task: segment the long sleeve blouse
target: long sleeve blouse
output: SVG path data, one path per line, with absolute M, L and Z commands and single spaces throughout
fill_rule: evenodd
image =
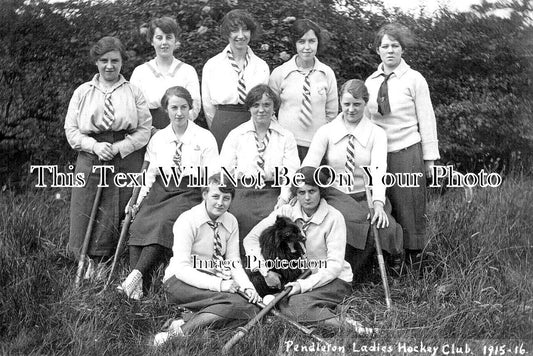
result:
M 323 266 L 312 270 L 313 274 L 305 279 L 298 279 L 303 293 L 321 287 L 338 278 L 351 284 L 353 277 L 350 265 L 344 259 L 346 240 L 346 231 L 345 220 L 340 212 L 328 204 L 325 200 L 321 199 L 318 209 L 310 218 L 310 224 L 307 229 L 305 247 L 307 259 L 317 262 L 323 262 Z M 255 257 L 259 261 L 264 262 L 264 258 L 261 253 L 259 241 L 259 237 L 266 228 L 274 224 L 277 216 L 285 216 L 296 222 L 300 227 L 309 219 L 303 211 L 298 201 L 294 206 L 287 204 L 274 211 L 251 230 L 243 242 L 247 255 Z M 265 274 L 268 270 L 263 262 L 259 268 Z M 253 264 L 250 269 L 258 269 Z M 253 257 L 250 261 L 256 261 Z
M 223 144 L 220 157 L 221 165 L 238 178 L 244 175 L 257 175 L 258 168 L 257 164 L 259 155 L 255 139 L 255 127 L 251 119 L 232 130 L 228 135 Z M 296 142 L 292 133 L 282 127 L 276 120 L 272 120 L 269 129 L 271 132 L 270 140 L 263 155 L 264 165 L 265 181 L 272 181 L 275 176 L 275 169 L 287 168 L 287 177 L 292 177 L 299 167 L 300 163 L 297 151 Z M 286 200 L 290 198 L 290 186 L 284 185 L 281 189 L 280 197 Z
M 298 145 L 308 147 L 315 133 L 321 126 L 334 119 L 338 112 L 338 101 L 337 84 L 335 74 L 331 68 L 320 61 L 315 57 L 314 71 L 309 75 L 310 83 L 310 97 L 311 103 L 312 121 L 310 126 L 306 126 L 299 118 L 303 99 L 303 90 L 305 75 L 299 72 L 295 55 L 291 59 L 273 70 L 269 82 L 269 86 L 280 96 L 281 102 L 278 117 L 280 124 L 294 134 Z
M 160 71 L 155 58 L 147 62 L 136 67 L 131 75 L 130 82 L 142 90 L 150 109 L 158 109 L 161 105 L 161 99 L 168 88 L 175 86 L 181 86 L 189 91 L 193 100 L 193 105 L 190 111 L 190 116 L 192 120 L 196 120 L 201 108 L 201 101 L 199 81 L 196 70 L 192 66 L 174 58 L 168 72 L 164 74 Z
M 207 224 L 210 220 L 205 207 L 205 201 L 181 214 L 173 226 L 174 239 L 173 248 L 173 255 L 165 272 L 164 281 L 173 276 L 187 284 L 202 289 L 206 289 L 221 292 L 222 278 L 213 275 L 215 269 L 208 266 L 213 263 L 214 241 L 213 229 Z M 230 268 L 232 277 L 242 289 L 250 288 L 255 289 L 245 273 L 240 261 L 238 224 L 236 218 L 231 214 L 227 212 L 217 218 L 216 222 L 219 222 L 218 232 L 221 239 L 221 251 Z M 203 270 L 209 273 L 201 272 Z
M 373 200 L 385 203 L 385 186 L 382 179 L 387 169 L 387 138 L 384 130 L 373 124 L 365 115 L 353 130 L 349 130 L 345 124 L 342 112 L 332 122 L 325 125 L 318 130 L 314 137 L 307 155 L 302 165 L 318 167 L 325 156 L 327 164 L 336 172 L 336 178 L 333 184 L 335 188 L 345 193 L 350 194 L 364 191 L 365 187 L 363 166 L 368 166 L 372 179 Z M 350 135 L 355 136 L 355 167 L 353 185 L 348 185 L 345 175 L 345 168 L 347 157 L 347 149 Z
M 93 153 L 93 147 L 97 141 L 89 135 L 101 133 L 105 131 L 127 131 L 124 140 L 115 143 L 122 158 L 145 146 L 150 138 L 151 126 L 151 115 L 142 92 L 136 87 L 127 81 L 120 75 L 118 82 L 109 89 L 102 88 L 99 83 L 99 74 L 96 74 L 91 81 L 83 84 L 75 90 L 70 101 L 64 125 L 65 133 L 68 141 L 72 148 L 78 151 Z M 106 94 L 110 94 L 114 110 L 114 119 L 109 130 L 104 130 L 103 121 L 104 102 Z
M 391 113 L 384 116 L 378 112 L 377 97 L 379 89 L 384 79 L 383 63 L 379 66 L 377 71 L 370 75 L 365 82 L 369 93 L 369 99 L 367 110 L 372 121 L 385 130 L 388 140 L 388 152 L 394 152 L 408 147 L 421 141 L 424 160 L 435 160 L 439 158 L 436 120 L 431 101 L 429 89 L 426 81 L 420 73 L 414 70 L 402 59 L 399 65 L 387 81 Z
M 233 68 L 228 58 L 227 52 L 230 48 L 228 44 L 222 52 L 209 59 L 203 67 L 202 76 L 202 102 L 207 123 L 211 125 L 216 109 L 216 105 L 238 104 L 238 82 L 239 78 L 237 73 Z M 247 50 L 250 59 L 244 71 L 244 80 L 247 92 L 256 85 L 263 84 L 268 84 L 268 80 L 270 72 L 268 65 L 265 61 L 255 55 L 249 46 Z

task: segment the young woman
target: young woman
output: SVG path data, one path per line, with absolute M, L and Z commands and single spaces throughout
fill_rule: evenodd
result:
M 370 96 L 367 108 L 372 121 L 386 132 L 388 144 L 387 149 L 388 153 L 387 164 L 389 173 L 420 174 L 418 187 L 401 187 L 397 185 L 392 186 L 386 191 L 392 206 L 392 214 L 403 228 L 404 245 L 407 261 L 420 258 L 419 254 L 428 241 L 425 233 L 426 221 L 426 189 L 425 176 L 430 177 L 435 160 L 439 159 L 438 143 L 435 117 L 426 80 L 420 73 L 414 70 L 403 60 L 402 56 L 412 42 L 412 35 L 408 29 L 398 24 L 387 24 L 378 31 L 375 38 L 374 46 L 382 61 L 376 72 L 370 75 L 366 81 Z
M 320 128 L 316 133 L 307 156 L 303 163 L 305 165 L 318 166 L 324 158 L 336 179 L 328 193 L 328 203 L 342 212 L 346 221 L 348 234 L 347 236 L 346 259 L 351 264 L 356 281 L 361 280 L 365 275 L 374 250 L 371 223 L 375 223 L 379 229 L 383 249 L 394 255 L 401 253 L 401 244 L 402 240 L 401 229 L 390 215 L 390 205 L 385 197 L 385 187 L 382 178 L 386 170 L 387 152 L 387 139 L 384 131 L 369 120 L 364 114 L 368 98 L 368 93 L 363 81 L 352 79 L 345 83 L 340 90 L 340 101 L 342 112 L 331 122 Z M 375 213 L 373 220 L 369 222 L 367 218 L 369 211 L 365 193 L 364 166 L 368 167 L 372 180 L 372 202 Z
M 83 84 L 75 90 L 69 104 L 64 126 L 67 139 L 72 148 L 79 152 L 76 164 L 76 174 L 82 173 L 87 183 L 82 187 L 76 187 L 72 189 L 70 217 L 70 228 L 68 249 L 73 255 L 79 256 L 100 177 L 100 169 L 93 173 L 93 166 L 105 164 L 113 166 L 115 174 L 119 172 L 138 173 L 142 165 L 143 147 L 147 144 L 150 137 L 151 116 L 141 91 L 127 82 L 120 73 L 125 55 L 125 50 L 120 40 L 114 37 L 103 37 L 90 49 L 90 56 L 99 71 L 91 81 Z M 120 224 L 126 204 L 131 195 L 132 188 L 120 188 L 114 185 L 110 172 L 106 170 L 108 186 L 103 189 L 88 254 L 99 261 L 113 255 L 116 246 Z M 87 276 L 91 276 L 94 271 L 95 262 L 90 261 Z
M 129 244 L 131 273 L 119 287 L 131 298 L 138 299 L 143 296 L 143 276 L 146 288 L 151 272 L 170 255 L 173 241 L 172 227 L 179 215 L 201 201 L 201 189 L 191 186 L 195 179 L 208 177 L 201 174 L 205 168 L 212 172 L 218 172 L 218 152 L 213 135 L 190 120 L 190 110 L 192 106 L 192 97 L 186 89 L 178 86 L 167 89 L 161 103 L 166 112 L 171 124 L 154 135 L 148 145 L 145 160 L 149 162 L 145 185 L 141 190 L 134 209 L 140 209 L 131 226 Z
M 316 56 L 324 46 L 321 28 L 312 21 L 305 19 L 294 21 L 291 31 L 291 40 L 297 53 L 289 61 L 274 69 L 269 81 L 269 85 L 280 98 L 281 102 L 278 117 L 281 126 L 292 132 L 296 138 L 300 160 L 304 159 L 313 137 L 318 128 L 335 118 L 338 112 L 338 102 L 336 78 L 332 69 L 320 61 Z
M 259 84 L 268 84 L 269 68 L 265 61 L 256 56 L 248 45 L 254 39 L 258 37 L 259 26 L 250 14 L 242 10 L 232 10 L 225 15 L 220 26 L 221 36 L 228 40 L 228 45 L 218 54 L 207 61 L 203 68 L 202 77 L 202 101 L 206 120 L 210 129 L 217 141 L 220 150 L 227 135 L 232 129 L 249 120 L 250 114 L 244 106 L 244 102 L 246 95 L 250 89 Z
M 178 37 L 180 29 L 176 21 L 170 17 L 161 17 L 151 21 L 147 28 L 146 37 L 147 41 L 153 46 L 156 55 L 155 58 L 135 68 L 130 79 L 130 82 L 141 89 L 148 103 L 153 119 L 152 125 L 157 129 L 161 129 L 165 127 L 169 124 L 169 119 L 165 109 L 160 106 L 161 99 L 168 88 L 175 86 L 181 86 L 188 90 L 191 95 L 193 100 L 189 116 L 190 120 L 195 120 L 200 112 L 201 104 L 199 82 L 196 70 L 191 66 L 175 58 L 174 53 L 179 44 Z

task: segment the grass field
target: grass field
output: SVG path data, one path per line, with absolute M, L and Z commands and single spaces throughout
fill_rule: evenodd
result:
M 454 353 L 467 341 L 484 340 L 486 356 L 490 350 L 497 351 L 497 339 L 509 345 L 509 338 L 518 346 L 521 340 L 527 344 L 522 348 L 505 350 L 505 354 L 520 354 L 520 349 L 532 354 L 533 336 L 533 179 L 529 177 L 508 177 L 500 188 L 477 188 L 473 203 L 466 204 L 461 190 L 450 190 L 443 196 L 431 196 L 429 212 L 429 250 L 435 257 L 430 269 L 420 277 L 412 270 L 405 276 L 390 282 L 394 309 L 387 313 L 381 284 L 362 283 L 344 305 L 344 311 L 365 324 L 383 329 L 380 334 L 372 337 L 359 337 L 347 330 L 323 331 L 323 336 L 339 349 L 307 354 L 342 354 L 342 346 L 346 354 L 381 355 L 409 354 L 408 350 L 397 345 L 443 345 L 449 342 L 456 342 Z M 151 297 L 138 302 L 128 301 L 116 293 L 113 287 L 99 296 L 103 283 L 85 283 L 79 291 L 72 288 L 77 264 L 67 258 L 65 248 L 68 237 L 68 190 L 42 189 L 18 195 L 5 191 L 0 197 L 0 353 L 8 355 L 221 355 L 220 348 L 233 334 L 235 329 L 205 330 L 183 339 L 176 340 L 159 349 L 150 346 L 151 339 L 166 319 L 178 315 L 179 309 L 167 305 L 157 283 Z M 302 345 L 312 347 L 312 340 L 289 326 L 271 318 L 258 326 L 233 349 L 234 355 L 261 355 L 306 354 L 300 351 Z M 363 351 L 366 344 L 378 347 L 378 351 Z M 483 355 L 478 347 L 471 355 Z

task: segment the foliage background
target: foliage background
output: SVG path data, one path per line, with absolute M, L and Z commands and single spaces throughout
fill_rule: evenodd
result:
M 455 13 L 443 9 L 432 17 L 386 10 L 378 0 L 303 0 L 238 1 L 204 0 L 118 0 L 114 2 L 74 0 L 50 3 L 39 0 L 1 0 L 0 19 L 0 151 L 0 178 L 5 186 L 28 186 L 30 164 L 66 164 L 73 161 L 74 153 L 67 144 L 63 130 L 64 118 L 71 94 L 78 85 L 91 79 L 97 68 L 87 59 L 90 46 L 104 35 L 116 35 L 125 43 L 130 55 L 121 71 L 128 79 L 134 67 L 153 57 L 153 50 L 138 32 L 141 24 L 156 16 L 171 15 L 177 19 L 182 29 L 177 57 L 194 66 L 201 77 L 202 64 L 225 46 L 226 40 L 219 37 L 218 24 L 225 13 L 236 6 L 252 12 L 263 27 L 262 37 L 251 45 L 253 50 L 268 63 L 271 69 L 283 63 L 283 58 L 294 53 L 287 38 L 290 23 L 287 16 L 312 18 L 329 32 L 329 45 L 320 58 L 335 70 L 339 84 L 350 78 L 365 78 L 375 70 L 379 59 L 371 47 L 375 30 L 386 21 L 399 21 L 409 26 L 416 35 L 416 45 L 405 53 L 406 61 L 425 76 L 429 84 L 437 117 L 442 163 L 452 163 L 465 172 L 484 168 L 506 172 L 509 167 L 531 169 L 529 157 L 533 144 L 532 104 L 533 90 L 533 49 L 532 4 L 526 0 L 516 0 L 491 4 L 486 2 L 467 13 Z M 495 17 L 494 10 L 503 7 L 512 10 L 509 18 Z

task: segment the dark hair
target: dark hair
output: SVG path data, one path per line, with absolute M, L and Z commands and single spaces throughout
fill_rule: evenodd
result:
M 323 48 L 325 44 L 324 36 L 323 35 L 323 31 L 319 25 L 312 21 L 307 19 L 299 19 L 294 22 L 291 28 L 290 35 L 291 42 L 293 45 L 295 52 L 296 50 L 296 44 L 308 31 L 313 30 L 318 40 L 317 53 L 321 53 Z
M 297 170 L 296 173 L 301 173 L 303 176 L 303 183 L 312 186 L 317 187 L 321 198 L 326 198 L 327 194 L 327 187 L 321 187 L 318 183 L 325 185 L 329 180 L 327 176 L 322 169 L 317 173 L 319 182 L 315 181 L 315 173 L 318 168 L 309 166 L 304 166 Z M 299 187 L 292 184 L 290 190 L 292 195 L 296 197 Z
M 180 30 L 178 23 L 173 18 L 166 16 L 158 18 L 153 19 L 147 27 L 146 38 L 149 43 L 151 43 L 156 29 L 159 28 L 163 33 L 168 34 L 174 34 L 177 40 Z
M 343 94 L 348 93 L 352 95 L 356 99 L 363 99 L 368 104 L 369 94 L 364 82 L 358 79 L 351 79 L 343 84 L 339 92 L 339 99 L 341 100 Z
M 92 62 L 96 62 L 101 56 L 109 52 L 116 50 L 120 52 L 123 61 L 127 59 L 127 57 L 124 46 L 118 38 L 109 36 L 107 36 L 102 38 L 95 44 L 91 47 L 90 52 L 90 58 Z
M 161 108 L 163 108 L 167 112 L 167 108 L 170 97 L 175 96 L 182 98 L 186 100 L 188 104 L 190 109 L 192 109 L 193 105 L 192 106 L 193 101 L 191 95 L 188 90 L 183 87 L 179 86 L 173 86 L 175 87 L 168 88 L 164 94 L 161 100 Z
M 398 23 L 390 23 L 382 26 L 378 31 L 375 36 L 374 43 L 374 49 L 378 50 L 381 44 L 384 34 L 395 40 L 399 42 L 403 50 L 404 50 L 414 44 L 414 37 L 411 31 L 405 26 Z
M 274 107 L 274 111 L 277 112 L 279 108 L 280 104 L 280 99 L 276 93 L 266 84 L 259 84 L 251 89 L 248 93 L 245 99 L 244 104 L 247 111 L 258 101 L 262 99 L 263 94 L 265 94 L 273 101 Z
M 229 193 L 233 199 L 235 195 L 235 187 L 227 177 L 221 173 L 215 173 L 208 178 L 208 185 L 206 186 L 201 189 L 202 193 L 204 192 L 208 193 L 209 191 L 209 185 L 214 184 L 212 185 L 217 185 L 221 193 Z M 221 186 L 222 183 L 225 186 Z
M 221 36 L 227 39 L 232 31 L 236 31 L 240 27 L 244 29 L 250 30 L 251 34 L 251 39 L 257 39 L 261 29 L 259 25 L 252 16 L 247 11 L 240 9 L 235 9 L 228 12 L 223 18 L 220 27 L 220 32 Z

